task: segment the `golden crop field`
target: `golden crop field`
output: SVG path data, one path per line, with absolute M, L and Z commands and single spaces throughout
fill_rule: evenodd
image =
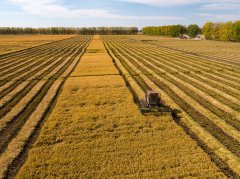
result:
M 224 175 L 210 159 L 206 153 L 172 120 L 171 116 L 167 115 L 162 117 L 150 116 L 141 116 L 125 83 L 107 52 L 101 39 L 97 36 L 95 36 L 82 58 L 79 64 L 66 82 L 59 97 L 55 107 L 52 113 L 44 124 L 41 132 L 35 143 L 29 153 L 28 159 L 17 175 L 17 178 L 29 178 L 32 176 L 39 178 L 49 177 L 84 178 L 132 178 L 153 177 L 157 178 L 184 177 L 224 177 Z
M 184 41 L 166 38 L 149 37 L 145 36 L 136 37 L 125 37 L 103 36 L 104 40 L 110 52 L 114 58 L 120 61 L 126 70 L 126 75 L 131 75 L 141 88 L 145 90 L 150 89 L 158 90 L 162 94 L 164 101 L 173 108 L 181 111 L 180 118 L 177 122 L 189 131 L 201 141 L 205 149 L 220 168 L 225 169 L 227 168 L 236 175 L 240 175 L 240 135 L 239 131 L 240 123 L 240 113 L 239 73 L 239 51 L 236 50 L 239 44 L 231 43 L 223 43 L 230 46 L 224 48 L 236 52 L 230 55 L 235 57 L 233 59 L 221 52 L 221 45 L 217 48 L 217 42 L 200 41 Z M 197 43 L 206 43 L 207 48 L 204 49 L 208 52 L 202 53 L 203 49 L 201 45 L 197 47 Z M 211 56 L 213 55 L 206 50 L 211 49 L 211 45 L 216 51 L 216 56 Z M 187 42 L 190 47 L 185 47 Z M 195 51 L 191 51 L 194 47 L 196 47 Z M 221 60 L 217 55 L 221 56 Z
M 48 43 L 58 40 L 60 40 L 68 38 L 73 37 L 73 35 L 0 35 L 0 54 L 8 53 L 31 47 Z
M 7 170 L 13 166 L 21 153 L 28 145 L 32 139 L 34 134 L 41 124 L 42 119 L 46 117 L 47 111 L 49 111 L 60 88 L 80 59 L 91 39 L 91 36 L 79 36 L 60 41 L 55 42 L 16 52 L 3 55 L 0 56 L 0 179 L 6 174 Z
M 239 57 L 239 44 L 233 43 L 184 40 L 139 35 L 131 36 L 108 35 L 100 36 L 84 36 L 72 37 L 27 49 L 0 55 L 0 178 L 153 178 L 240 178 L 240 115 Z M 133 102 L 136 96 L 138 100 L 144 98 L 144 94 L 148 89 L 153 89 L 160 94 L 166 104 L 179 112 L 161 116 L 143 115 L 139 112 L 137 103 Z

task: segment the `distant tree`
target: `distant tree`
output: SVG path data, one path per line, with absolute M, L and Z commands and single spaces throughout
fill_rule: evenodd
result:
M 54 35 L 74 34 L 88 35 L 101 34 L 111 34 L 118 35 L 116 34 L 127 35 L 133 35 L 138 33 L 138 28 L 136 27 L 103 27 L 97 28 L 93 27 L 89 28 L 70 28 L 60 27 L 40 28 L 24 28 L 4 27 L 0 27 L 0 34 L 5 35 L 9 34 L 16 35 L 28 35 L 35 34 Z
M 211 40 L 213 39 L 213 32 L 214 24 L 212 22 L 208 22 L 203 26 L 202 31 L 202 32 L 206 39 Z
M 221 34 L 222 36 L 221 40 L 226 41 L 234 41 L 233 32 L 233 25 L 232 21 L 228 21 L 230 22 L 225 23 L 223 28 L 223 32 L 222 33 L 224 34 Z
M 233 25 L 233 37 L 234 41 L 239 42 L 240 42 L 240 21 L 235 21 Z
M 191 25 L 190 24 L 187 28 L 188 35 L 193 38 L 194 36 L 195 38 L 198 34 L 200 30 L 199 26 L 195 24 Z

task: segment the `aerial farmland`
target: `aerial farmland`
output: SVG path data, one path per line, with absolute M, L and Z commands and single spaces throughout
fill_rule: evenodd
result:
M 166 178 L 182 176 L 219 177 L 239 176 L 239 116 L 238 59 L 240 55 L 238 51 L 239 44 L 219 42 L 199 41 L 184 41 L 177 39 L 143 36 L 81 35 L 60 37 L 56 40 L 18 51 L 7 53 L 1 56 L 1 88 L 0 154 L 1 177 L 29 178 L 33 176 L 42 178 L 53 176 L 57 177 L 66 176 L 70 178 L 79 177 L 162 177 Z M 160 94 L 163 101 L 178 113 L 166 113 L 160 116 L 152 114 L 148 115 L 141 114 L 138 109 L 139 105 L 136 100 L 144 98 L 144 93 L 151 88 Z M 225 53 L 219 50 L 223 44 Z M 213 55 L 213 51 L 219 51 Z
M 152 1 L 119 0 L 89 1 L 43 0 L 2 0 L 0 4 L 0 179 L 61 178 L 167 178 L 240 178 L 240 32 L 239 9 L 240 5 L 238 1 L 165 1 L 160 0 Z

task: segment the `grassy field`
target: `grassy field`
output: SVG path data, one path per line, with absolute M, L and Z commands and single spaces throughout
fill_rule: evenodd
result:
M 217 46 L 219 42 L 199 41 L 184 41 L 176 39 L 141 36 L 131 36 L 126 37 L 104 36 L 105 43 L 113 56 L 123 64 L 127 75 L 131 74 L 136 82 L 144 89 L 152 88 L 159 91 L 163 96 L 166 103 L 172 107 L 181 111 L 179 124 L 191 131 L 203 144 L 205 149 L 220 168 L 224 170 L 229 167 L 230 173 L 240 174 L 240 163 L 239 159 L 240 155 L 240 134 L 239 130 L 240 124 L 239 116 L 240 112 L 239 83 L 239 65 L 240 63 L 238 59 L 239 53 L 236 47 L 240 44 L 232 43 L 226 43 L 222 42 Z M 229 45 L 223 49 L 233 52 L 231 57 L 223 55 L 221 44 Z M 216 50 L 216 52 L 214 56 L 206 49 Z M 203 47 L 204 42 L 206 47 Z M 199 46 L 196 44 L 203 44 Z
M 210 159 L 206 153 L 187 135 L 181 127 L 176 124 L 170 115 L 161 117 L 151 116 L 142 116 L 139 112 L 136 104 L 134 104 L 132 96 L 109 55 L 99 37 L 95 36 L 81 60 L 79 64 L 64 85 L 55 107 L 51 114 L 44 124 L 39 136 L 30 151 L 26 162 L 17 175 L 17 178 L 28 178 L 32 176 L 39 178 L 47 177 L 86 178 L 130 178 L 155 177 L 159 178 L 182 177 L 226 177 Z
M 20 50 L 23 49 L 39 45 L 51 42 L 58 40 L 61 40 L 67 38 L 73 37 L 73 35 L 0 35 L 0 54 L 2 54 Z

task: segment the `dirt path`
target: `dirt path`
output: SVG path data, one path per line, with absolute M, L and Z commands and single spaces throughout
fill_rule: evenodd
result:
M 19 172 L 16 178 L 30 178 L 33 176 L 37 178 L 53 177 L 70 178 L 131 178 L 152 177 L 159 178 L 182 177 L 223 177 L 223 175 L 206 154 L 171 118 L 171 116 L 157 117 L 145 117 L 140 115 L 131 95 L 123 79 L 119 74 L 104 46 L 103 42 L 99 36 L 95 36 L 77 67 L 65 84 L 54 109 L 49 117 L 44 124 L 39 136 L 35 143 L 29 151 L 28 159 Z

